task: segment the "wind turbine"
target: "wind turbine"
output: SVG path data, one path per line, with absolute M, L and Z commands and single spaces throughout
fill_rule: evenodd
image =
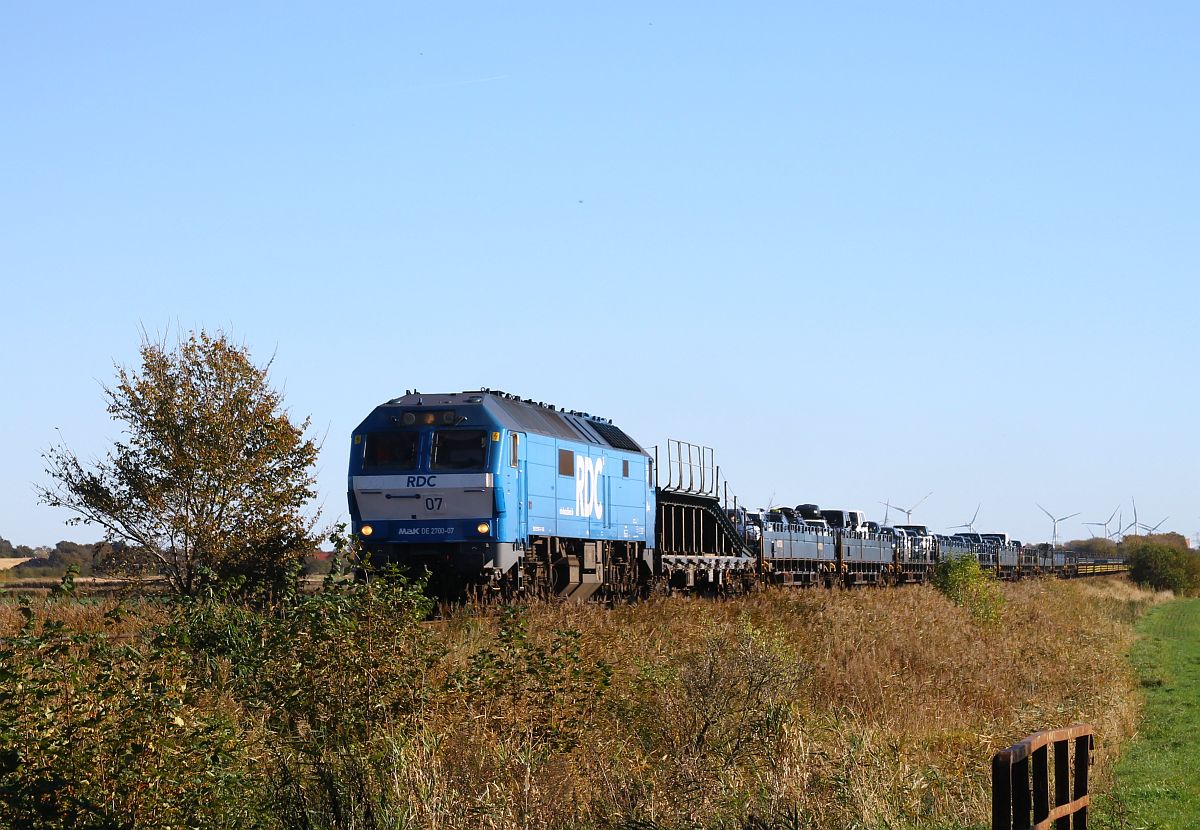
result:
M 978 505 L 972 517 L 967 523 L 951 527 L 950 529 L 967 528 L 970 532 L 974 532 L 973 524 L 977 517 L 981 506 L 981 501 Z
M 1114 541 L 1120 542 L 1123 540 L 1125 527 L 1123 520 L 1123 509 L 1118 516 L 1118 523 L 1116 529 L 1113 533 L 1113 537 Z
M 882 525 L 887 526 L 889 525 L 888 519 L 890 514 L 890 510 L 893 506 L 887 501 L 878 502 L 884 506 L 885 506 L 885 515 L 883 519 Z
M 1052 520 L 1053 526 L 1053 539 L 1052 543 L 1053 547 L 1057 547 L 1058 543 L 1057 530 L 1057 525 L 1060 521 L 1064 521 L 1074 517 L 1080 515 L 1078 512 L 1070 515 L 1058 518 L 1055 518 L 1052 514 L 1039 504 L 1035 502 L 1036 505 Z
M 931 491 L 909 508 L 905 508 L 884 503 L 889 508 L 896 509 L 906 515 L 906 524 L 911 524 L 911 516 L 912 512 L 931 496 L 933 491 Z
M 1170 517 L 1168 516 L 1155 525 L 1151 527 L 1144 524 L 1140 525 L 1141 529 L 1146 531 L 1147 535 L 1155 533 L 1161 525 L 1165 523 Z
M 1108 529 L 1108 527 L 1112 520 L 1117 515 L 1120 505 L 1118 505 L 1108 519 L 1103 522 L 1085 522 L 1084 525 L 1091 526 L 1102 526 L 1104 529 L 1104 538 L 1107 539 L 1111 538 Z

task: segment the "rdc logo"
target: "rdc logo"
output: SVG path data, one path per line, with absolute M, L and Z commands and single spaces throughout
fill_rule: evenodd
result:
M 598 483 L 604 463 L 604 458 L 593 459 L 577 454 L 575 467 L 576 473 L 576 515 L 582 517 L 591 517 L 598 520 L 603 518 L 603 508 L 600 498 Z

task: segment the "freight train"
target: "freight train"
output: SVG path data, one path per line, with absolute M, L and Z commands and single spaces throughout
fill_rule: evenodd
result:
M 489 389 L 445 394 L 408 393 L 376 407 L 352 433 L 347 497 L 354 531 L 372 567 L 428 572 L 431 591 L 446 598 L 471 592 L 504 596 L 539 595 L 585 600 L 594 596 L 636 596 L 660 586 L 671 590 L 741 590 L 765 583 L 800 585 L 883 585 L 926 582 L 939 561 L 970 555 L 1002 579 L 1044 574 L 1071 576 L 1123 570 L 1123 561 L 1097 559 L 1047 545 L 1025 546 L 1001 534 L 936 535 L 916 524 L 888 528 L 866 521 L 860 511 L 822 509 L 812 504 L 752 512 L 732 501 L 711 449 L 675 440 L 651 454 L 610 420 Z

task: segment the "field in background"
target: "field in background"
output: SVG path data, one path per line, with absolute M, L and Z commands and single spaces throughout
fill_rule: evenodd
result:
M 411 597 L 364 592 L 351 597 L 309 596 L 282 616 L 208 603 L 180 610 L 149 602 L 118 609 L 114 600 L 36 599 L 31 611 L 0 603 L 0 632 L 9 637 L 34 618 L 4 655 L 15 674 L 0 686 L 8 707 L 0 716 L 0 749 L 18 747 L 30 757 L 24 769 L 56 768 L 70 775 L 70 797 L 144 826 L 168 820 L 224 826 L 496 828 L 555 827 L 946 827 L 982 825 L 989 811 L 989 756 L 1031 732 L 1078 721 L 1092 722 L 1098 735 L 1096 791 L 1104 792 L 1114 750 L 1133 730 L 1138 708 L 1134 677 L 1124 659 L 1135 620 L 1159 598 L 1118 578 L 1066 581 L 1047 579 L 1000 586 L 1006 601 L 997 622 L 981 624 L 930 587 L 852 591 L 766 591 L 730 601 L 667 597 L 622 608 L 543 604 L 510 612 L 459 613 L 435 624 L 422 623 Z

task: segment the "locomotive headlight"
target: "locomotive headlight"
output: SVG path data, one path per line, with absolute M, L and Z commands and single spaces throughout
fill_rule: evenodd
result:
M 484 535 L 488 534 L 490 530 L 490 525 L 486 522 L 482 522 L 478 524 L 476 529 L 479 534 Z
M 360 529 L 360 534 L 365 537 L 370 537 L 373 533 L 373 527 L 368 524 L 364 524 Z

